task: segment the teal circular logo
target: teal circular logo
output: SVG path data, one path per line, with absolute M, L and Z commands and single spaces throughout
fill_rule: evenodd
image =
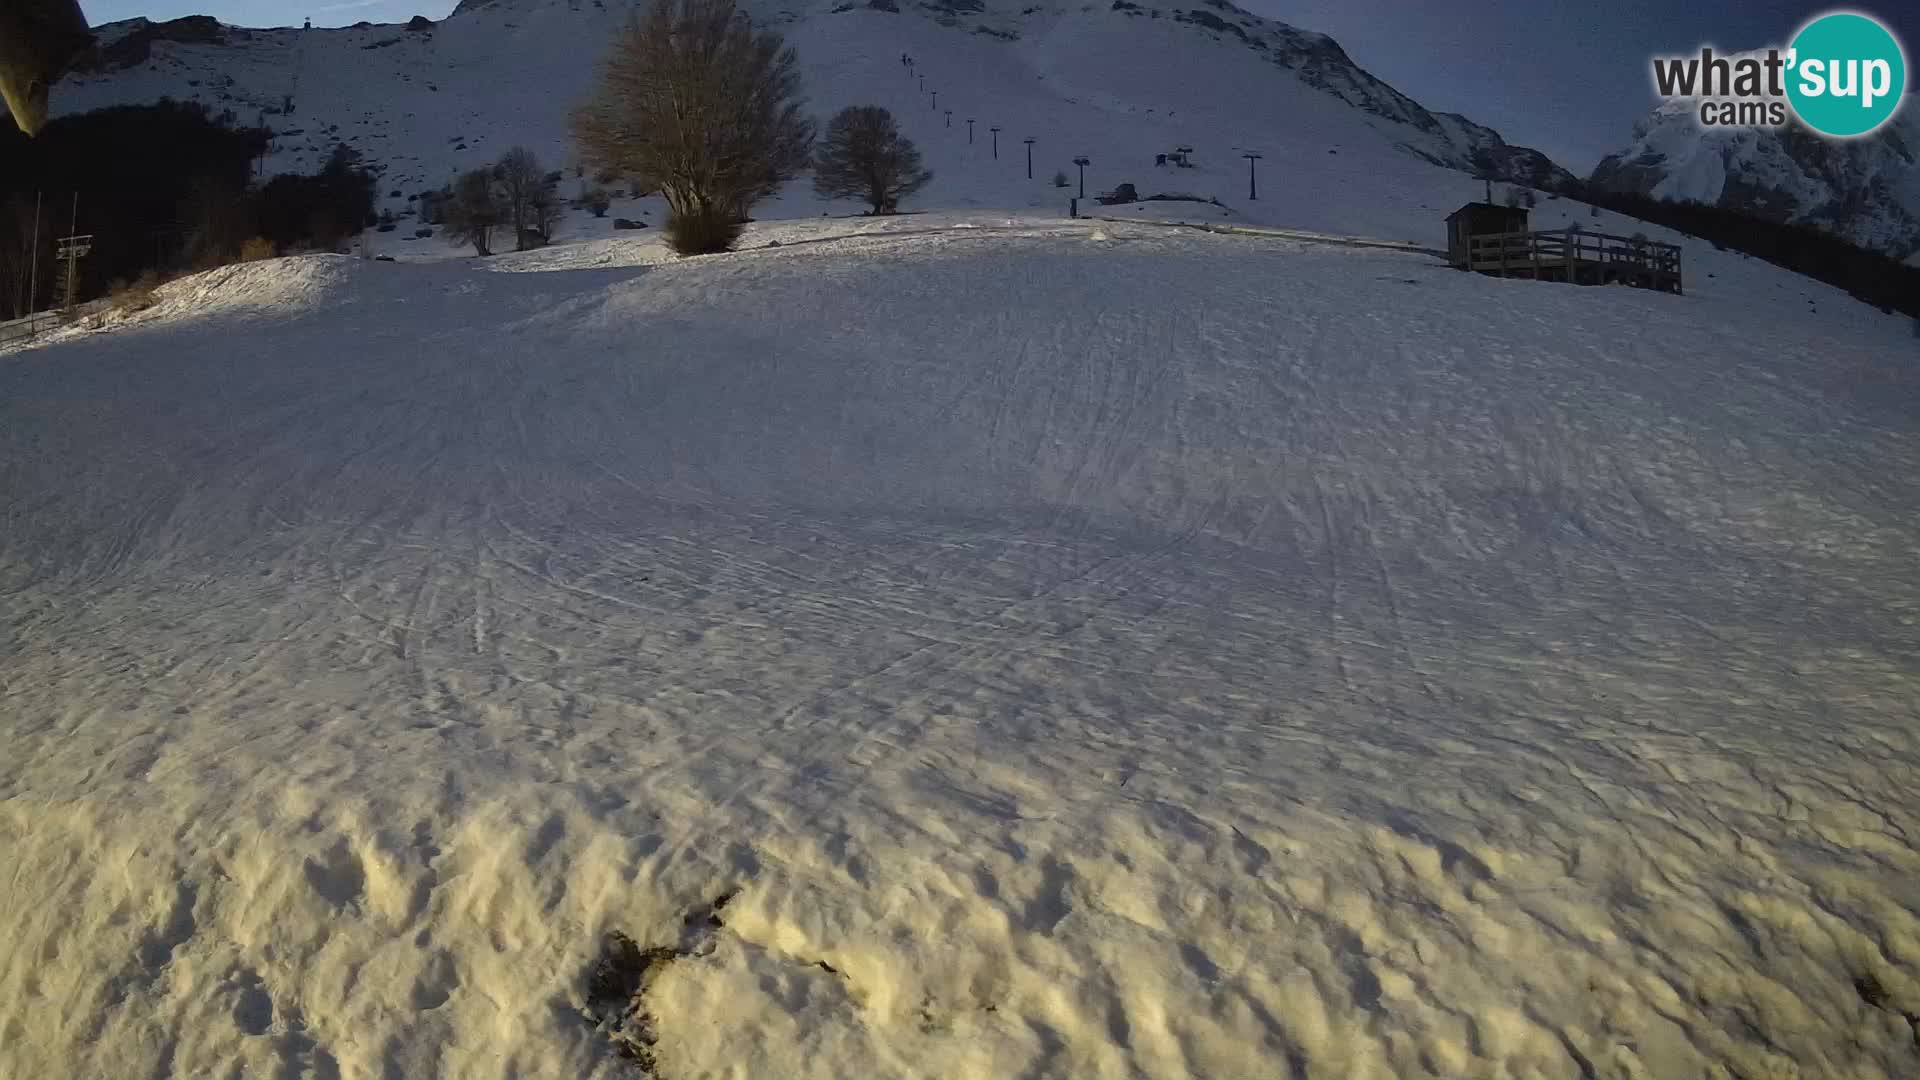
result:
M 1818 133 L 1838 137 L 1853 137 L 1871 133 L 1889 120 L 1900 106 L 1906 87 L 1906 61 L 1901 45 L 1887 28 L 1868 16 L 1843 11 L 1818 17 L 1802 28 L 1790 45 L 1787 97 L 1800 120 Z

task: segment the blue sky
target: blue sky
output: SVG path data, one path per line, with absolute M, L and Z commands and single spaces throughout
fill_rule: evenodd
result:
M 1731 51 L 1783 44 L 1811 17 L 1840 8 L 1874 15 L 1896 31 L 1914 63 L 1920 63 L 1920 3 L 1910 0 L 1839 5 L 1769 0 L 1245 0 L 1236 1 L 1249 10 L 1334 36 L 1357 63 L 1431 109 L 1458 112 L 1500 131 L 1509 141 L 1535 147 L 1577 173 L 1587 174 L 1603 155 L 1626 145 L 1633 125 L 1656 104 L 1648 71 L 1651 56 L 1695 53 L 1702 44 Z
M 1806 20 L 1834 6 L 1765 0 L 1237 0 L 1251 11 L 1334 36 L 1358 63 L 1431 109 L 1459 112 L 1499 131 L 1510 141 L 1538 148 L 1577 173 L 1588 173 L 1602 155 L 1627 143 L 1632 127 L 1654 104 L 1647 68 L 1652 54 L 1688 54 L 1704 43 L 1731 50 L 1781 44 Z M 93 23 L 144 15 L 155 19 L 206 13 L 239 25 L 296 25 L 309 16 L 318 25 L 345 25 L 356 21 L 397 22 L 418 14 L 438 19 L 450 12 L 455 0 L 81 0 Z M 1874 15 L 1896 28 L 1914 62 L 1920 64 L 1920 3 L 1874 1 L 1847 6 Z
M 295 26 L 310 18 L 319 26 L 345 26 L 362 20 L 374 22 L 403 22 L 417 14 L 438 20 L 450 13 L 457 0 L 80 0 L 84 12 L 94 24 L 141 16 L 158 19 L 194 14 L 211 15 L 226 23 L 245 26 Z

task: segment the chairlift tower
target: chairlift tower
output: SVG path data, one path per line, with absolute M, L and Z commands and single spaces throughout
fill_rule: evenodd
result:
M 67 264 L 64 307 L 70 309 L 74 307 L 77 299 L 77 267 L 79 260 L 90 253 L 93 239 L 91 234 L 63 236 L 57 240 L 56 258 Z

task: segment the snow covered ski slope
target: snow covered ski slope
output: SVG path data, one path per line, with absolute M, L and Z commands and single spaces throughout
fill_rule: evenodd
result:
M 1088 194 L 1133 182 L 1142 194 L 1183 194 L 1223 200 L 1238 220 L 1351 233 L 1384 227 L 1387 238 L 1435 243 L 1444 215 L 1482 190 L 1469 176 L 1475 153 L 1489 153 L 1498 173 L 1516 180 L 1552 175 L 1552 164 L 1459 117 L 1424 109 L 1353 64 L 1330 38 L 1250 15 L 1221 0 L 1198 1 L 1193 10 L 966 0 L 887 11 L 830 0 L 742 5 L 796 48 L 810 109 L 822 122 L 847 105 L 875 104 L 894 112 L 936 176 L 911 207 L 1065 210 L 1070 192 L 1050 185 L 1056 171 L 1079 179 L 1072 159 L 1086 155 Z M 277 132 L 264 172 L 314 171 L 343 140 L 381 171 L 382 208 L 404 214 L 412 197 L 523 144 L 557 169 L 573 157 L 565 117 L 588 90 L 595 66 L 634 7 L 623 0 L 495 0 L 417 32 L 389 24 L 307 31 L 226 28 L 220 44 L 158 41 L 145 62 L 72 75 L 57 88 L 55 106 L 65 114 L 163 97 L 196 101 Z M 851 206 L 818 201 L 805 177 L 754 210 L 761 220 L 847 212 Z M 1249 201 L 1246 148 L 1263 152 L 1261 198 Z M 1155 156 L 1190 145 L 1194 168 L 1154 167 Z M 413 242 L 406 228 L 392 240 L 398 249 L 446 252 L 444 240 Z M 102 30 L 109 40 L 135 27 L 123 22 Z M 1026 138 L 1034 138 L 1032 176 L 1026 168 Z
M 640 994 L 658 1077 L 1911 1078 L 1920 998 L 1920 375 L 1907 325 L 1766 267 L 1707 252 L 1688 297 L 1499 281 L 1449 272 L 1424 257 L 1129 226 L 953 215 L 754 226 L 739 254 L 670 262 L 652 240 L 606 240 L 475 263 L 384 264 L 321 256 L 232 267 L 165 287 L 161 306 L 129 323 L 0 358 L 0 1076 L 622 1077 L 639 1074 L 581 1014 L 605 933 L 672 950 Z

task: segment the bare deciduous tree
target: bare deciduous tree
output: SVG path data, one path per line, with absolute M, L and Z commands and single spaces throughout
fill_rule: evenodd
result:
M 491 166 L 463 173 L 455 182 L 451 190 L 439 203 L 446 236 L 458 243 L 472 243 L 478 256 L 490 256 L 494 232 L 507 220 L 507 211 Z
M 547 179 L 534 188 L 528 207 L 527 220 L 529 229 L 542 245 L 552 242 L 554 227 L 562 217 L 565 207 L 559 192 L 558 181 Z
M 682 253 L 724 250 L 736 237 L 747 210 L 808 164 L 814 127 L 802 113 L 796 56 L 776 32 L 756 31 L 731 0 L 655 0 L 647 13 L 626 25 L 603 64 L 590 98 L 573 113 L 572 128 L 585 162 L 602 173 L 633 177 L 637 187 L 660 189 L 670 206 L 670 237 Z
M 864 197 L 874 214 L 893 213 L 902 199 L 920 190 L 934 175 L 921 167 L 921 157 L 911 141 L 901 136 L 891 112 L 879 106 L 854 106 L 843 109 L 833 118 L 816 160 L 815 191 L 825 198 Z
M 551 223 L 551 217 L 544 224 L 535 220 L 541 202 L 551 202 L 551 185 L 536 156 L 524 147 L 513 147 L 501 157 L 494 168 L 496 184 L 516 241 L 516 250 L 526 250 L 536 242 L 545 243 Z

